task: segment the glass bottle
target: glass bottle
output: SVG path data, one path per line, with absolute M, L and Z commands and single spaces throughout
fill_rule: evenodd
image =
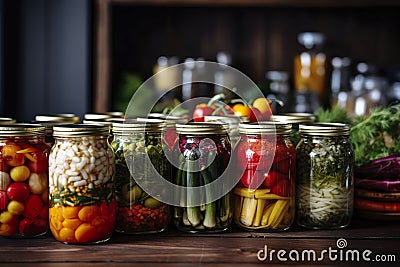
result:
M 48 158 L 49 148 L 44 141 L 45 127 L 37 124 L 11 124 L 7 125 L 0 125 L 0 236 L 21 237 L 33 237 L 42 235 L 47 233 L 49 225 L 48 218 L 49 201 L 48 178 Z
M 177 125 L 177 130 L 179 137 L 179 168 L 175 183 L 183 187 L 187 190 L 180 194 L 176 194 L 180 202 L 180 206 L 174 208 L 174 214 L 173 221 L 175 225 L 179 230 L 187 232 L 221 232 L 229 229 L 233 216 L 230 192 L 225 192 L 226 188 L 212 187 L 205 187 L 196 191 L 197 186 L 206 186 L 220 177 L 227 167 L 230 159 L 231 151 L 231 146 L 225 125 L 219 123 L 205 122 L 192 122 L 194 123 L 180 124 Z
M 301 93 L 312 93 L 318 96 L 320 104 L 325 105 L 327 104 L 328 96 L 328 89 L 326 85 L 327 65 L 327 59 L 326 55 L 321 48 L 325 40 L 325 36 L 321 33 L 311 32 L 303 32 L 298 35 L 298 40 L 306 49 L 306 50 L 297 55 L 294 60 L 294 84 L 296 92 Z
M 80 124 L 55 126 L 53 134 L 55 138 L 55 143 L 50 153 L 49 160 L 50 215 L 50 229 L 55 239 L 61 242 L 69 244 L 96 243 L 104 242 L 110 239 L 114 230 L 116 214 L 116 207 L 114 187 L 114 154 L 108 143 L 109 130 L 108 126 Z
M 348 139 L 350 132 L 349 126 L 345 124 L 335 123 L 317 123 L 313 124 L 300 124 L 300 129 L 301 140 L 296 148 L 297 156 L 297 166 L 296 221 L 298 225 L 308 228 L 317 229 L 329 229 L 342 228 L 348 226 L 351 220 L 353 212 L 354 178 L 354 156 L 353 151 Z
M 170 180 L 170 165 L 163 149 L 162 136 L 161 132 L 164 126 L 164 121 L 155 119 L 150 119 L 146 121 L 135 120 L 124 123 L 113 123 L 113 129 L 114 139 L 111 145 L 114 150 L 116 159 L 116 196 L 118 205 L 117 216 L 116 231 L 127 234 L 132 234 L 155 233 L 163 231 L 167 228 L 170 220 L 170 210 L 169 206 L 150 195 L 140 186 L 140 182 L 151 182 L 153 174 L 150 163 L 163 178 Z
M 235 151 L 238 161 L 238 173 L 241 177 L 239 182 L 233 192 L 234 196 L 234 215 L 235 223 L 241 228 L 248 230 L 273 231 L 282 231 L 287 229 L 293 224 L 295 213 L 295 180 L 296 158 L 295 149 L 289 137 L 291 130 L 291 124 L 280 123 L 264 122 L 262 123 L 240 124 L 240 131 L 241 137 Z

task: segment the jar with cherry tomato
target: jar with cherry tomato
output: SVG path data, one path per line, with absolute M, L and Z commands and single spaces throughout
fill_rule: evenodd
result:
M 290 139 L 291 125 L 283 123 L 264 122 L 260 123 L 240 124 L 239 129 L 241 137 L 235 149 L 235 153 L 238 169 L 237 173 L 242 177 L 233 191 L 234 199 L 234 219 L 236 224 L 240 227 L 246 230 L 273 231 L 281 231 L 286 230 L 293 224 L 295 213 L 295 182 L 296 160 L 295 148 Z
M 55 126 L 53 134 L 55 138 L 55 143 L 51 150 L 49 160 L 50 229 L 55 239 L 66 244 L 88 244 L 104 242 L 110 239 L 114 231 L 116 216 L 116 206 L 114 184 L 114 175 L 115 171 L 114 154 L 108 142 L 109 132 L 109 127 L 100 125 L 74 124 L 76 125 L 63 125 Z
M 123 123 L 114 123 L 112 131 L 114 136 L 114 139 L 111 145 L 115 153 L 116 161 L 116 179 L 115 183 L 116 187 L 117 210 L 116 231 L 125 234 L 146 234 L 162 232 L 166 229 L 170 221 L 170 207 L 153 196 L 148 194 L 141 185 L 147 183 L 155 187 L 159 186 L 153 177 L 155 177 L 155 171 L 163 178 L 170 180 L 170 165 L 164 151 L 168 147 L 163 145 L 162 140 L 162 131 L 165 126 L 164 120 L 154 119 L 138 119 L 136 120 L 130 120 Z
M 0 235 L 10 237 L 35 237 L 47 233 L 49 225 L 48 219 L 49 203 L 48 178 L 48 158 L 49 148 L 44 141 L 45 131 L 45 127 L 37 124 L 12 124 L 8 125 L 0 125 Z

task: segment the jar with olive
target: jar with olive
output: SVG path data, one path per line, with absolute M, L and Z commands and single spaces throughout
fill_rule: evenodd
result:
M 145 192 L 139 184 L 151 181 L 155 170 L 158 174 L 166 179 L 170 179 L 170 168 L 168 160 L 165 155 L 162 142 L 162 130 L 165 124 L 162 120 L 143 121 L 137 120 L 130 120 L 123 123 L 113 123 L 112 131 L 114 136 L 113 142 L 111 144 L 116 156 L 116 196 L 118 205 L 117 214 L 116 231 L 121 233 L 132 234 L 155 233 L 163 231 L 167 228 L 170 218 L 170 206 L 162 202 Z

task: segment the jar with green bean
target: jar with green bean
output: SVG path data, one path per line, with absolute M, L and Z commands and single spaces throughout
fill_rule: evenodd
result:
M 170 209 L 168 205 L 151 196 L 147 193 L 139 186 L 138 181 L 146 182 L 150 181 L 155 169 L 160 175 L 166 179 L 170 180 L 170 165 L 163 150 L 161 130 L 162 131 L 164 124 L 162 120 L 143 121 L 135 120 L 131 120 L 124 123 L 114 123 L 112 131 L 114 135 L 114 138 L 111 145 L 115 153 L 116 173 L 116 195 L 118 207 L 117 210 L 116 231 L 127 234 L 157 233 L 166 229 L 169 223 L 170 217 Z
M 231 203 L 231 193 L 218 186 L 212 187 L 207 185 L 217 180 L 224 172 L 228 165 L 231 154 L 231 145 L 225 124 L 208 122 L 195 122 L 184 124 L 177 124 L 177 131 L 179 138 L 179 169 L 174 183 L 186 189 L 182 194 L 177 193 L 180 203 L 179 207 L 175 207 L 173 220 L 175 225 L 179 230 L 192 233 L 201 232 L 220 232 L 228 230 L 231 224 L 233 216 L 233 209 Z
M 313 124 L 300 124 L 299 128 L 301 139 L 296 149 L 297 157 L 297 170 L 296 221 L 298 225 L 308 228 L 317 229 L 329 229 L 342 228 L 348 226 L 351 220 L 353 212 L 354 178 L 354 155 L 350 144 L 348 140 L 350 131 L 349 126 L 345 124 L 335 123 L 317 123 Z

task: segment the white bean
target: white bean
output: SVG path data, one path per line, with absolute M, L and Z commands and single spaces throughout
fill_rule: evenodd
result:
M 79 157 L 75 156 L 72 158 L 72 162 L 79 163 L 81 160 Z
M 88 186 L 89 189 L 93 189 L 93 183 L 89 183 Z
M 83 179 L 87 180 L 88 178 L 88 174 L 84 169 L 82 171 L 81 169 L 81 174 L 83 178 Z
M 80 180 L 82 181 L 78 181 L 74 182 L 74 186 L 77 187 L 87 185 L 87 181 L 85 180 Z
M 82 180 L 80 176 L 72 176 L 68 178 L 68 183 L 73 182 L 79 181 Z
M 74 151 L 72 150 L 67 150 L 66 153 L 66 155 L 70 158 L 74 157 L 75 155 Z
M 67 170 L 65 173 L 69 176 L 77 176 L 80 174 L 78 172 L 70 170 Z

